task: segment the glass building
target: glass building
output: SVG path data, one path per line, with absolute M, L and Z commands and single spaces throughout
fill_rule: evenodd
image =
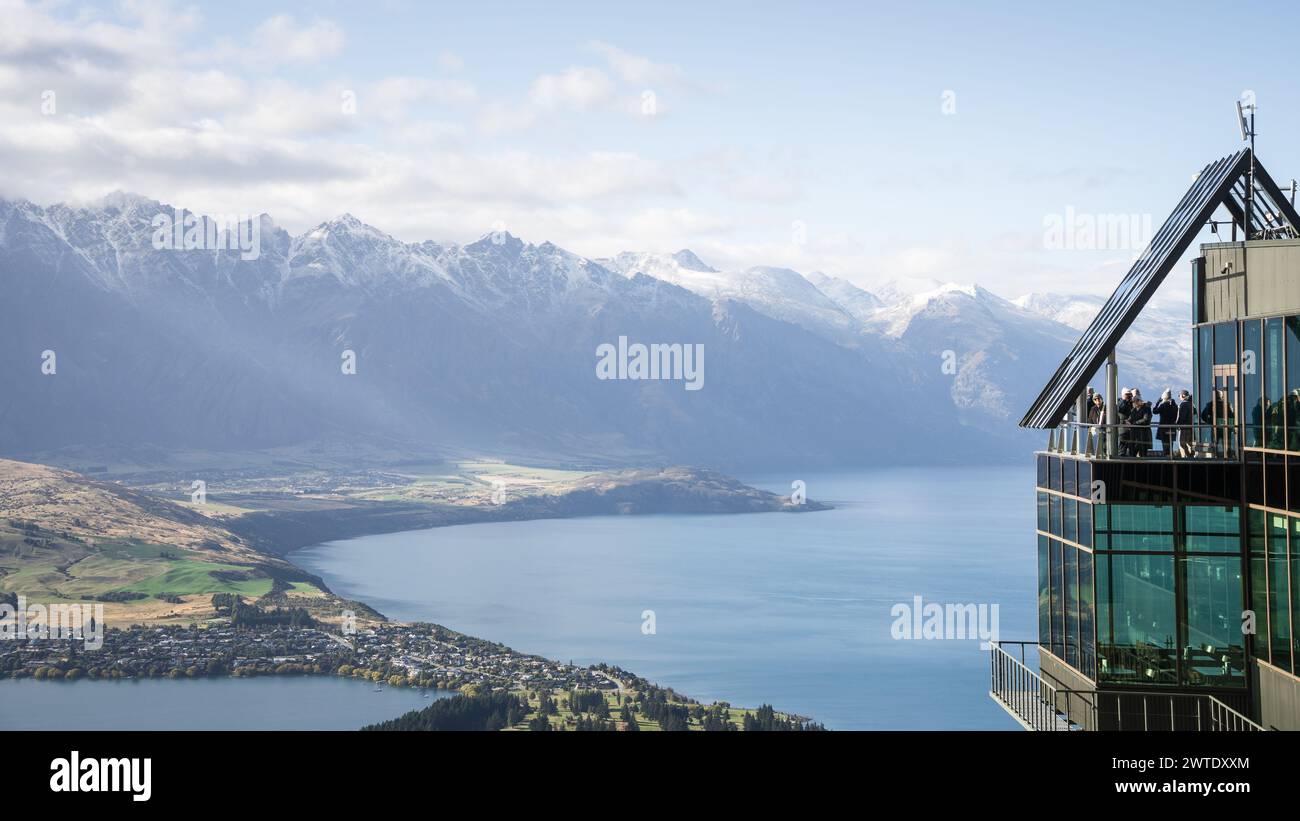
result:
M 1036 458 L 1038 641 L 1002 641 L 993 648 L 991 696 L 1029 729 L 1300 729 L 1300 374 L 1300 216 L 1247 149 L 1208 165 L 1063 363 L 1020 424 L 1048 430 L 1048 445 Z M 1116 344 L 1169 272 L 1182 262 L 1198 234 L 1230 225 L 1232 232 L 1191 252 L 1193 363 L 1184 388 L 1190 391 L 1173 424 L 1132 425 L 1129 405 L 1120 398 Z M 1094 404 L 1094 389 L 1106 398 Z

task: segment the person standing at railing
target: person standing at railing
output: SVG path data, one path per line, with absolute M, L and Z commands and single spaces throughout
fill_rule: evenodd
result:
M 1087 423 L 1094 426 L 1104 423 L 1105 406 L 1103 394 L 1097 393 L 1093 393 L 1091 402 L 1087 410 Z
M 1124 388 L 1121 394 L 1121 398 L 1117 405 L 1117 416 L 1120 427 L 1119 436 L 1119 449 L 1122 456 L 1134 456 L 1132 444 L 1132 430 L 1128 422 L 1133 410 L 1133 391 L 1129 388 Z
M 1147 456 L 1153 445 L 1151 424 L 1153 416 L 1151 404 L 1143 399 L 1138 389 L 1133 390 L 1133 409 L 1129 418 L 1132 429 L 1132 448 L 1134 456 L 1143 457 Z
M 1175 423 L 1178 427 L 1179 433 L 1179 446 L 1180 454 L 1185 457 L 1191 456 L 1194 451 L 1193 443 L 1195 439 L 1193 425 L 1194 408 L 1189 390 L 1184 389 L 1179 391 L 1179 398 Z
M 1167 457 L 1172 455 L 1172 444 L 1175 438 L 1176 430 L 1173 426 L 1178 416 L 1178 405 L 1173 401 L 1171 389 L 1166 389 L 1162 394 L 1159 401 L 1153 406 L 1153 413 L 1158 417 L 1159 427 L 1157 435 L 1162 444 L 1163 453 Z

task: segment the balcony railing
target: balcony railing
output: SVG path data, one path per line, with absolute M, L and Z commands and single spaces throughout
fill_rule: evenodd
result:
M 1090 703 L 1091 692 L 1076 698 L 1073 692 L 1046 681 L 1024 663 L 1026 647 L 1038 648 L 1036 643 L 1024 642 L 998 641 L 993 644 L 991 651 L 991 665 L 990 696 L 1028 730 L 1043 731 L 1068 731 L 1084 729 L 1086 720 L 1091 718 L 1095 705 Z M 1010 648 L 1018 654 L 1014 656 L 1006 648 Z
M 1038 731 L 1113 730 L 1146 731 L 1262 731 L 1263 727 L 1210 694 L 1127 690 L 1090 690 L 1072 689 L 1045 679 L 1026 665 L 1026 648 L 1038 648 L 1035 642 L 998 641 L 992 646 L 990 696 L 1027 729 Z
M 1186 425 L 1133 425 L 1121 423 L 1115 425 L 1062 422 L 1056 429 L 1049 429 L 1047 452 L 1078 456 L 1091 459 L 1148 461 L 1194 459 L 1228 461 L 1240 461 L 1240 446 L 1237 427 L 1202 423 Z

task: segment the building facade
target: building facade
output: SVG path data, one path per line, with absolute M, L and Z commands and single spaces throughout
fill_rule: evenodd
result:
M 1054 376 L 1021 425 L 1049 430 L 1048 447 L 1037 454 L 1038 641 L 1001 643 L 993 649 L 991 696 L 1030 729 L 1300 729 L 1300 385 L 1300 217 L 1247 149 L 1206 169 Z M 1201 243 L 1191 262 L 1193 370 L 1186 380 L 1190 403 L 1167 439 L 1151 429 L 1126 424 L 1125 407 L 1116 401 L 1119 383 L 1115 344 L 1197 235 L 1214 224 L 1218 211 L 1232 227 L 1232 240 Z M 1103 419 L 1086 415 L 1093 384 L 1105 396 Z

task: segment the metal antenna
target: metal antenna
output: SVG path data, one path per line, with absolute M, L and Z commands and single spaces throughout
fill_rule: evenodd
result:
M 1255 195 L 1255 117 L 1257 106 L 1253 100 L 1244 106 L 1239 98 L 1236 103 L 1239 124 L 1243 141 L 1250 141 L 1250 164 L 1248 174 L 1248 183 L 1245 207 L 1244 232 L 1246 240 L 1250 240 L 1253 218 L 1253 207 Z M 1249 119 L 1248 121 L 1245 111 L 1249 109 Z

